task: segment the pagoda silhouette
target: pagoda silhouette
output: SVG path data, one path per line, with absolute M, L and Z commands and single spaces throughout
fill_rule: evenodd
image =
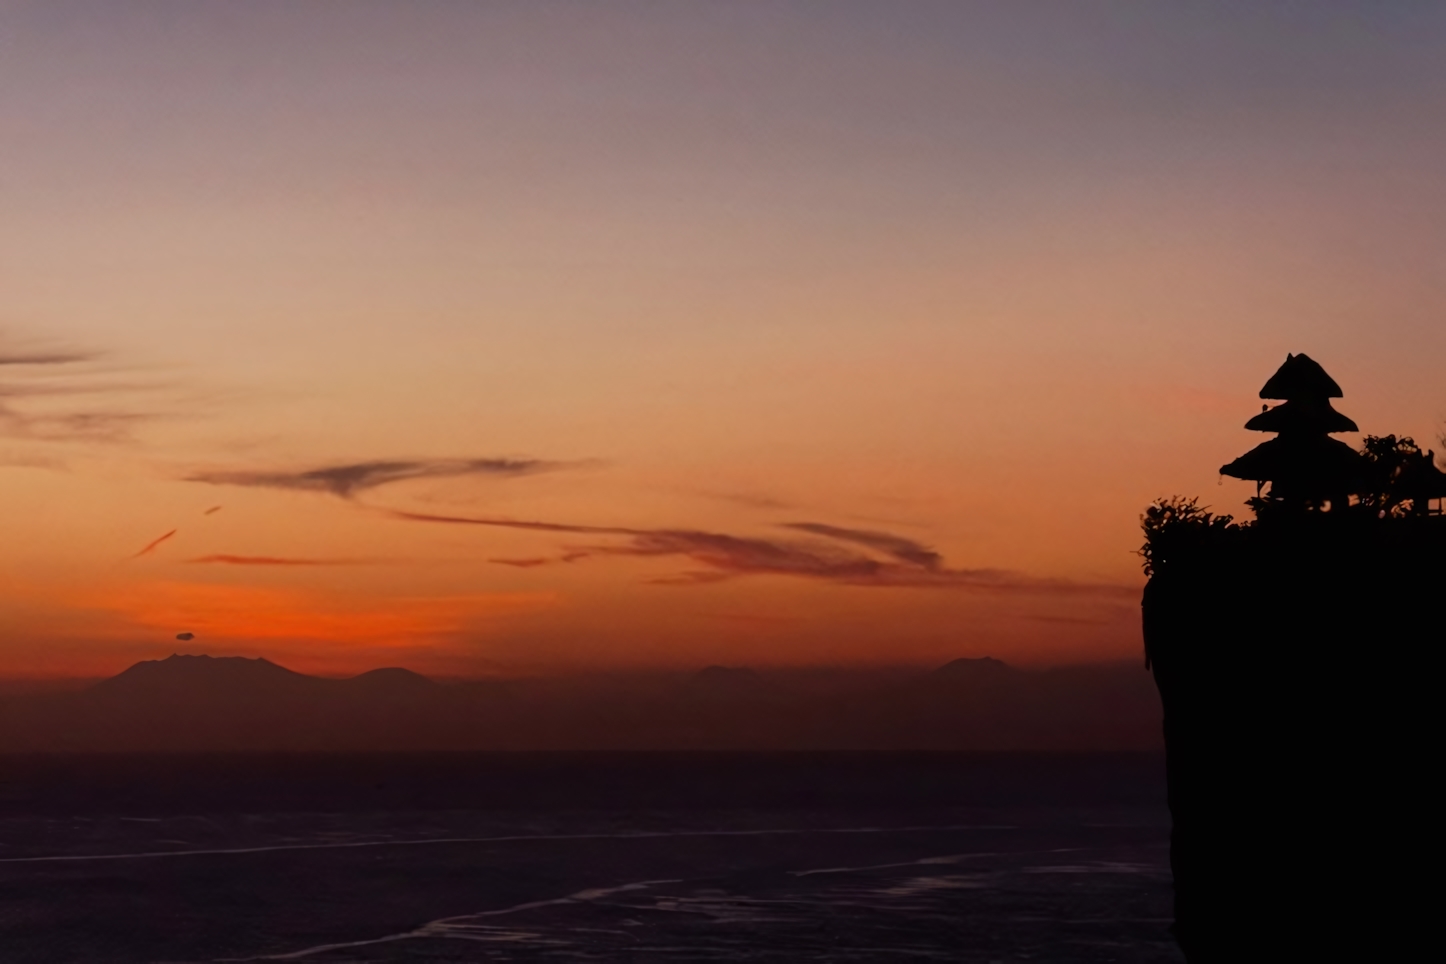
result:
M 1144 514 L 1146 585 L 1142 602 L 1144 649 L 1162 701 L 1175 899 L 1174 932 L 1188 963 L 1409 960 L 1436 941 L 1434 890 L 1413 882 L 1439 827 L 1433 777 L 1440 757 L 1439 674 L 1431 668 L 1446 638 L 1446 518 L 1432 502 L 1446 496 L 1446 476 L 1409 437 L 1366 435 L 1359 450 L 1331 436 L 1359 429 L 1331 404 L 1344 393 L 1320 365 L 1305 354 L 1292 354 L 1259 392 L 1268 403 L 1245 427 L 1273 436 L 1220 469 L 1222 474 L 1257 482 L 1253 520 L 1238 521 L 1181 497 L 1157 501 Z
M 1342 441 L 1331 438 L 1331 434 L 1360 431 L 1354 421 L 1334 409 L 1330 400 L 1344 396 L 1339 386 L 1316 361 L 1303 354 L 1291 354 L 1260 391 L 1261 399 L 1284 401 L 1273 408 L 1268 406 L 1244 425 L 1248 430 L 1279 433 L 1221 468 L 1221 474 L 1257 482 L 1257 497 L 1276 504 L 1328 510 L 1347 506 L 1351 495 L 1359 492 L 1367 473 L 1361 454 Z M 1261 493 L 1268 482 L 1268 496 Z

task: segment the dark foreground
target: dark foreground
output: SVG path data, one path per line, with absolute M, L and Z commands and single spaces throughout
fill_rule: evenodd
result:
M 1162 760 L 1155 755 L 550 755 L 0 758 L 0 961 L 241 961 L 892 961 L 1179 962 L 1168 932 L 1171 902 Z

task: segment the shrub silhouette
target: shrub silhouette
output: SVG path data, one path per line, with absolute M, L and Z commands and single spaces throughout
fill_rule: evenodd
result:
M 1197 550 L 1214 540 L 1229 538 L 1252 526 L 1251 522 L 1237 523 L 1232 515 L 1211 513 L 1208 506 L 1201 507 L 1197 497 L 1173 496 L 1155 500 L 1140 517 L 1145 540 L 1139 552 L 1146 577 L 1153 576 L 1157 570 L 1181 554 Z
M 1415 508 L 1410 483 L 1413 473 L 1429 455 L 1421 450 L 1411 437 L 1391 435 L 1382 436 L 1365 436 L 1363 452 L 1369 467 L 1366 479 L 1366 487 L 1359 495 L 1359 504 L 1375 511 L 1379 517 L 1402 517 L 1409 514 Z

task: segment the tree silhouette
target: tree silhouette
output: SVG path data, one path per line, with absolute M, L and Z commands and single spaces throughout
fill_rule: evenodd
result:
M 1401 517 L 1409 514 L 1412 497 L 1403 484 L 1425 454 L 1408 435 L 1399 437 L 1393 435 L 1367 436 L 1364 440 L 1363 451 L 1368 467 L 1359 499 L 1360 505 L 1373 509 L 1382 517 Z
M 1197 497 L 1174 496 L 1155 500 L 1140 517 L 1145 540 L 1138 553 L 1143 559 L 1143 568 L 1147 577 L 1154 575 L 1156 571 L 1178 555 L 1196 550 L 1214 539 L 1240 532 L 1252 523 L 1237 523 L 1232 515 L 1211 513 L 1208 506 L 1201 507 Z

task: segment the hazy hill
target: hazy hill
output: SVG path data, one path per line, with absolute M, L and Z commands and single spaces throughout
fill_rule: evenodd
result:
M 436 684 L 417 673 L 401 668 L 378 668 L 348 679 L 330 679 L 297 673 L 263 658 L 227 657 L 174 654 L 166 659 L 145 661 L 135 664 L 116 676 L 100 681 L 91 688 L 90 693 L 105 696 L 142 697 L 199 696 L 224 698 L 273 697 L 285 694 L 356 693 L 410 693 L 434 688 Z
M 264 659 L 175 655 L 141 663 L 81 691 L 0 696 L 0 752 L 33 751 L 559 750 L 613 749 L 664 750 L 1018 750 L 1149 749 L 1160 743 L 1159 701 L 1148 673 L 1136 665 L 1103 665 L 1028 672 L 991 658 L 956 660 L 929 672 L 872 671 L 762 672 L 743 667 L 710 666 L 690 675 L 652 674 L 440 684 L 403 668 L 381 668 L 344 680 L 297 673 Z
M 442 735 L 438 730 L 462 701 L 450 700 L 448 689 L 401 667 L 379 669 L 348 679 L 330 679 L 298 673 L 264 659 L 176 654 L 162 660 L 141 662 L 82 691 L 8 698 L 0 718 L 0 750 L 312 750 L 354 748 L 400 749 L 435 744 Z

